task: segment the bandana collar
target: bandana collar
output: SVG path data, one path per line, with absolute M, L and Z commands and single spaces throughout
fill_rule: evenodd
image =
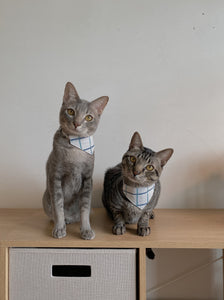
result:
M 88 153 L 93 155 L 94 153 L 95 146 L 94 145 L 93 136 L 86 137 L 82 137 L 72 136 L 69 135 L 69 138 L 70 144 Z
M 139 208 L 142 209 L 149 203 L 151 199 L 154 192 L 155 186 L 155 184 L 152 185 L 147 187 L 138 187 L 138 188 L 127 185 L 124 182 L 123 184 L 123 192 L 126 197 L 127 197 L 129 201 Z

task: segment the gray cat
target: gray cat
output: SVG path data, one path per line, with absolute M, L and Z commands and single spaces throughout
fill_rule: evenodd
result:
M 135 132 L 131 140 L 129 148 L 122 158 L 122 162 L 113 168 L 109 169 L 105 174 L 104 183 L 104 189 L 102 199 L 104 205 L 114 221 L 112 232 L 117 235 L 124 234 L 126 230 L 125 223 L 130 224 L 137 224 L 137 234 L 140 236 L 146 236 L 150 234 L 149 218 L 153 218 L 153 210 L 157 204 L 160 193 L 160 183 L 159 178 L 163 168 L 173 153 L 173 149 L 167 149 L 157 152 L 155 152 L 143 146 L 141 138 L 138 132 Z
M 54 238 L 61 238 L 66 236 L 66 224 L 72 223 L 80 221 L 81 238 L 86 239 L 93 239 L 95 235 L 90 225 L 89 217 L 91 201 L 92 181 L 92 177 L 94 165 L 94 147 L 92 135 L 95 133 L 102 113 L 109 99 L 106 95 L 91 102 L 81 99 L 72 83 L 68 82 L 65 87 L 63 101 L 60 113 L 60 128 L 55 132 L 53 143 L 53 149 L 48 159 L 46 167 L 47 179 L 46 190 L 43 196 L 43 206 L 46 213 L 54 222 L 54 228 L 52 234 Z

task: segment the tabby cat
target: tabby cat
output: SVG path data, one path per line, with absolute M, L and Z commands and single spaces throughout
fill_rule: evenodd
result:
M 47 179 L 46 190 L 43 196 L 43 206 L 46 213 L 54 222 L 54 226 L 52 234 L 54 238 L 61 238 L 66 236 L 66 224 L 80 221 L 81 238 L 86 239 L 93 239 L 95 235 L 90 225 L 89 217 L 91 201 L 92 183 L 92 178 L 94 163 L 94 152 L 93 135 L 96 130 L 102 113 L 109 99 L 106 95 L 91 102 L 81 99 L 72 83 L 68 82 L 65 87 L 63 101 L 60 113 L 60 128 L 55 132 L 53 143 L 53 149 L 48 159 L 46 167 Z
M 155 152 L 143 146 L 141 138 L 138 132 L 135 132 L 131 140 L 129 148 L 122 158 L 122 162 L 110 169 L 105 173 L 104 184 L 104 189 L 102 197 L 103 204 L 111 216 L 114 222 L 112 232 L 117 235 L 121 235 L 125 233 L 126 229 L 125 224 L 137 224 L 137 234 L 140 236 L 146 236 L 150 234 L 149 218 L 153 218 L 153 211 L 158 201 L 160 193 L 160 183 L 159 179 L 163 168 L 173 153 L 173 149 L 167 149 L 157 152 Z

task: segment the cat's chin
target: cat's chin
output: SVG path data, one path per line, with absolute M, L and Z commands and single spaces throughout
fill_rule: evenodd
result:
M 87 137 L 90 136 L 86 133 L 79 131 L 81 132 L 77 131 L 74 131 L 69 134 L 69 135 L 73 136 L 82 137 Z
M 66 135 L 71 136 L 83 137 L 87 137 L 91 135 L 90 134 L 83 130 L 71 129 L 73 130 L 66 128 L 62 128 L 63 131 Z
M 89 134 L 88 134 L 86 130 L 83 130 L 78 128 L 72 132 L 74 132 L 72 135 L 80 137 L 87 137 L 91 135 Z
M 142 183 L 141 182 L 137 180 L 133 177 L 134 178 L 127 177 L 129 178 L 124 178 L 124 182 L 129 185 L 132 184 L 130 185 L 138 186 Z
M 143 187 L 149 186 L 153 184 L 154 182 L 155 181 L 145 182 L 141 181 L 143 180 L 139 180 L 134 177 L 133 178 L 129 177 L 128 178 L 124 178 L 124 182 L 128 185 L 132 185 L 136 187 L 140 186 Z
M 93 132 L 89 132 L 89 130 L 85 128 L 78 128 L 80 127 L 77 128 L 72 130 L 72 133 L 69 135 L 72 135 L 80 137 L 88 137 L 93 135 Z

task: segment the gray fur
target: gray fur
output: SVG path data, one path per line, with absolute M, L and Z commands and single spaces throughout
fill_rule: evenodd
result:
M 72 135 L 82 137 L 93 135 L 97 128 L 101 114 L 108 101 L 108 97 L 102 97 L 90 102 L 80 99 L 75 88 L 71 83 L 67 83 L 65 88 L 63 102 L 60 112 L 60 128 L 55 132 L 53 143 L 53 149 L 48 159 L 46 167 L 46 173 L 47 177 L 46 190 L 43 196 L 43 206 L 46 213 L 54 223 L 54 228 L 52 234 L 54 238 L 61 238 L 66 236 L 66 224 L 80 222 L 81 237 L 84 239 L 93 239 L 95 235 L 91 228 L 89 218 L 91 201 L 92 183 L 92 177 L 94 165 L 94 156 L 75 147 L 70 144 L 68 135 Z M 84 119 L 88 114 L 94 118 L 88 122 Z M 68 109 L 74 110 L 74 115 L 68 115 Z
M 161 190 L 159 178 L 161 174 L 163 167 L 169 159 L 173 153 L 173 149 L 166 149 L 159 152 L 155 152 L 143 146 L 139 133 L 135 132 L 133 136 L 128 150 L 124 155 L 120 164 L 110 169 L 105 173 L 104 184 L 104 189 L 102 197 L 103 204 L 111 216 L 114 222 L 113 233 L 119 235 L 124 234 L 126 230 L 125 223 L 130 224 L 137 224 L 137 234 L 144 237 L 150 233 L 149 218 L 153 218 L 153 210 L 157 204 Z M 151 201 L 142 209 L 137 207 L 126 198 L 122 190 L 123 182 L 134 187 L 144 187 L 152 185 L 154 182 L 155 188 Z M 146 166 L 149 164 L 154 167 L 154 171 L 147 171 Z M 136 157 L 136 162 L 132 163 L 130 157 Z

